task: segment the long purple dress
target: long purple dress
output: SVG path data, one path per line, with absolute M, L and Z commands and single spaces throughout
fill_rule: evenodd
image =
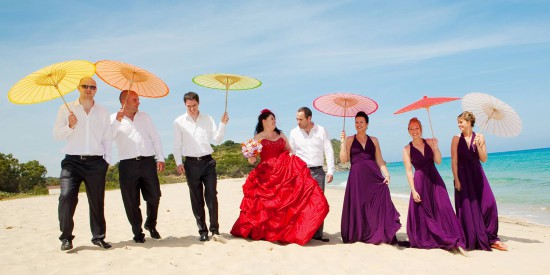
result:
M 436 168 L 434 162 L 434 155 L 430 146 L 423 139 L 424 145 L 424 155 L 410 143 L 410 154 L 411 162 L 415 170 L 414 175 L 414 185 L 415 189 L 419 194 L 422 201 L 418 203 L 415 202 L 411 194 L 408 213 L 407 224 L 407 232 L 411 247 L 423 248 L 427 249 L 438 248 L 449 250 L 459 247 L 464 247 L 463 238 L 464 238 L 462 229 L 452 207 L 444 182 Z
M 469 148 L 462 133 L 458 143 L 457 153 L 458 161 L 458 177 L 460 181 L 462 190 L 459 192 L 455 190 L 455 206 L 459 220 L 464 231 L 466 249 L 470 250 L 479 249 L 491 251 L 491 244 L 499 241 L 498 234 L 498 214 L 496 201 L 482 167 L 476 147 L 473 141 L 476 136 L 473 132 Z
M 391 199 L 388 185 L 383 182 L 384 178 L 379 167 L 375 161 L 375 156 L 376 148 L 371 138 L 367 136 L 367 141 L 364 149 L 355 136 L 350 150 L 351 166 L 346 188 L 342 213 L 341 228 L 341 234 L 344 243 L 351 243 L 359 241 L 372 244 L 391 243 L 396 241 L 395 236 L 401 225 L 399 221 L 399 215 Z

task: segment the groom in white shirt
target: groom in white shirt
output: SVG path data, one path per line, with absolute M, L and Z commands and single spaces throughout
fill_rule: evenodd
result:
M 145 243 L 145 236 L 141 227 L 143 220 L 140 207 L 140 191 L 146 203 L 147 211 L 147 218 L 143 227 L 150 232 L 150 236 L 155 239 L 161 239 L 160 235 L 156 228 L 159 204 L 161 193 L 157 171 L 162 172 L 166 166 L 160 138 L 150 116 L 146 113 L 139 111 L 139 97 L 135 91 L 123 90 L 119 98 L 122 107 L 119 112 L 111 115 L 111 119 L 113 136 L 118 148 L 119 158 L 119 180 L 122 197 L 128 219 L 132 227 L 133 238 L 136 243 Z
M 290 132 L 289 143 L 295 155 L 304 161 L 310 170 L 312 176 L 318 183 L 324 193 L 325 187 L 325 179 L 328 184 L 333 180 L 334 166 L 334 154 L 330 139 L 325 128 L 312 122 L 312 111 L 307 107 L 300 107 L 297 112 L 296 118 L 298 126 Z M 323 223 L 312 238 L 326 243 L 330 240 L 323 237 Z M 324 159 L 327 163 L 327 174 L 323 169 Z
M 174 120 L 174 156 L 178 173 L 182 175 L 185 174 L 189 188 L 192 210 L 196 220 L 199 231 L 199 241 L 209 241 L 208 232 L 210 231 L 214 240 L 225 241 L 219 232 L 218 213 L 216 162 L 212 157 L 213 149 L 211 143 L 219 144 L 222 140 L 224 135 L 225 127 L 229 119 L 227 113 L 223 114 L 221 121 L 218 127 L 212 117 L 199 111 L 199 95 L 193 92 L 189 92 L 184 95 L 183 99 L 187 112 Z M 205 203 L 208 209 L 209 215 L 210 227 L 206 227 L 206 220 L 204 207 Z M 186 157 L 183 163 L 182 156 Z

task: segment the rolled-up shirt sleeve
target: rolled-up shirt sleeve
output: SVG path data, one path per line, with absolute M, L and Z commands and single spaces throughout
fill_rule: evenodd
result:
M 110 119 L 108 112 L 105 111 L 103 117 L 105 127 L 104 128 L 104 132 L 101 140 L 101 144 L 103 148 L 104 152 L 104 159 L 110 164 L 111 164 L 112 158 L 112 150 L 113 132 L 111 127 L 112 127 Z
M 216 127 L 215 121 L 210 117 L 212 128 L 211 127 L 212 135 L 212 140 L 216 145 L 220 144 L 224 137 L 225 129 L 226 124 L 221 122 L 220 123 L 219 127 Z
M 173 152 L 176 164 L 178 166 L 183 163 L 182 162 L 182 161 L 183 139 L 181 131 L 182 131 L 181 127 L 178 122 L 177 118 L 174 122 L 174 152 Z
M 152 120 L 148 115 L 147 117 L 147 126 L 148 134 L 154 150 L 157 161 L 164 162 L 165 158 L 163 153 L 161 140 L 157 130 Z
M 68 138 L 73 132 L 74 130 L 69 127 L 68 119 L 69 113 L 67 110 L 65 105 L 62 105 L 58 110 L 57 116 L 55 122 L 53 130 L 53 137 L 57 140 L 64 140 Z
M 327 174 L 334 174 L 335 165 L 334 160 L 334 152 L 331 141 L 329 138 L 328 133 L 325 128 L 323 132 L 324 138 L 323 136 L 324 144 L 324 152 L 326 160 L 327 166 Z

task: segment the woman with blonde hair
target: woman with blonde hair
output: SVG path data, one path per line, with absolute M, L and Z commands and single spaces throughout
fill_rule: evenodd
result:
M 452 169 L 454 178 L 455 194 L 455 208 L 460 222 L 464 231 L 466 249 L 471 250 L 478 249 L 491 251 L 491 248 L 507 251 L 507 246 L 498 239 L 498 214 L 496 201 L 480 161 L 484 162 L 488 159 L 484 135 L 473 132 L 473 127 L 475 123 L 475 116 L 470 112 L 466 111 L 457 116 L 458 127 L 462 133 L 453 137 L 451 147 Z

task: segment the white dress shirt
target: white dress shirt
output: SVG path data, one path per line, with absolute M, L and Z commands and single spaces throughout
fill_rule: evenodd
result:
M 323 154 L 325 156 L 327 165 L 327 174 L 333 175 L 334 171 L 334 154 L 331 142 L 328 136 L 328 134 L 324 127 L 314 124 L 313 128 L 310 130 L 309 134 L 304 130 L 297 127 L 290 131 L 289 143 L 294 153 L 306 163 L 308 167 L 323 166 L 324 162 Z
M 222 140 L 224 135 L 225 123 L 220 123 L 219 127 L 216 126 L 214 119 L 210 116 L 199 113 L 196 123 L 192 117 L 185 113 L 174 120 L 174 157 L 177 165 L 182 164 L 182 156 L 197 157 L 208 155 L 213 153 L 213 149 L 210 144 L 212 140 L 214 144 L 219 144 Z
M 133 121 L 125 115 L 120 122 L 116 119 L 117 113 L 111 114 L 112 129 L 113 137 L 116 142 L 118 150 L 119 160 L 122 160 L 134 158 L 141 156 L 156 156 L 157 161 L 164 162 L 165 160 L 162 149 L 161 141 L 156 128 L 153 123 L 149 115 L 146 113 L 138 111 L 135 115 Z
M 60 106 L 58 112 L 53 131 L 54 138 L 60 140 L 67 140 L 66 145 L 62 148 L 62 152 L 69 155 L 97 155 L 102 156 L 109 164 L 111 161 L 111 145 L 112 141 L 111 132 L 111 125 L 109 117 L 109 111 L 95 102 L 87 115 L 84 109 L 77 98 L 77 100 L 68 104 L 70 108 L 78 119 L 77 123 L 73 129 L 69 128 L 68 116 L 70 114 L 65 105 Z

